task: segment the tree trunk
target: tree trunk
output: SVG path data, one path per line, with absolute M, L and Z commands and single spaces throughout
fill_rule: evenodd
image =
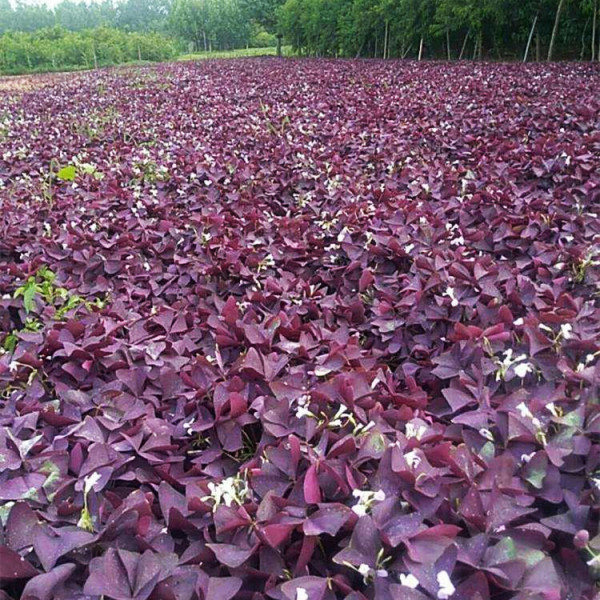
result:
M 591 52 L 591 59 L 592 63 L 595 59 L 596 43 L 596 28 L 597 22 L 598 4 L 598 0 L 594 0 L 594 8 L 592 26 Z
M 447 60 L 449 61 L 451 60 L 451 56 L 450 37 L 449 31 L 447 28 L 446 30 L 446 38 L 447 56 Z
M 536 14 L 531 28 L 527 43 L 523 60 L 523 62 L 527 62 L 528 56 L 536 25 L 538 17 L 538 14 Z
M 540 36 L 539 31 L 536 34 L 536 62 L 540 62 L 541 58 L 541 40 Z
M 459 60 L 462 60 L 463 58 L 467 43 L 468 39 L 470 35 L 470 29 L 466 33 L 463 43 L 459 57 Z
M 558 32 L 560 17 L 562 11 L 566 0 L 559 0 L 555 17 L 555 20 L 548 50 L 547 59 L 548 62 L 552 61 L 553 57 L 554 47 L 556 41 L 556 37 Z
M 409 44 L 405 51 L 402 54 L 402 59 L 405 59 L 408 54 L 412 48 L 412 44 Z
M 376 34 L 375 38 L 374 55 L 373 55 L 375 59 L 377 57 L 378 47 L 378 35 Z
M 582 61 L 584 60 L 585 50 L 585 38 L 589 21 L 589 16 L 584 26 L 584 27 L 581 38 L 581 45 L 580 56 L 579 60 Z
M 424 40 L 423 35 L 420 40 L 419 51 L 418 56 L 418 60 L 420 61 L 422 60 L 423 50 Z
M 364 38 L 356 54 L 355 59 L 361 58 L 360 57 L 361 53 L 365 43 L 365 39 Z
M 478 59 L 481 61 L 483 58 L 482 48 L 483 46 L 483 34 L 482 29 L 479 33 L 479 37 L 478 54 Z
M 204 51 L 206 52 L 208 48 L 207 47 L 207 43 L 206 32 L 207 31 L 203 30 L 203 39 Z
M 387 59 L 389 39 L 389 20 L 386 19 L 385 22 L 384 40 L 383 59 Z
M 141 50 L 139 43 L 137 47 L 138 53 L 138 59 L 140 62 L 142 61 Z

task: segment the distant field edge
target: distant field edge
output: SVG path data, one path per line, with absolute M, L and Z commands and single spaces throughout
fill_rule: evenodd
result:
M 254 48 L 240 49 L 225 51 L 200 52 L 181 55 L 175 60 L 180 61 L 190 61 L 212 59 L 242 58 L 251 57 L 274 56 L 278 53 L 276 47 L 264 47 L 262 48 Z M 291 46 L 282 46 L 282 55 L 289 56 L 293 54 Z

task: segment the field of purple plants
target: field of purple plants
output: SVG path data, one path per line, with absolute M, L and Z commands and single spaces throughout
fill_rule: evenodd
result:
M 0 600 L 590 600 L 597 597 L 600 571 L 600 69 L 587 65 L 511 65 L 257 59 L 180 64 L 90 72 L 0 93 Z

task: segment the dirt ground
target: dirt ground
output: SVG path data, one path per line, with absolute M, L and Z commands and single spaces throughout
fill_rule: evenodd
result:
M 28 92 L 51 84 L 56 83 L 60 80 L 65 78 L 73 74 L 67 73 L 52 73 L 48 74 L 21 75 L 17 76 L 0 76 L 0 92 L 4 91 L 13 92 Z

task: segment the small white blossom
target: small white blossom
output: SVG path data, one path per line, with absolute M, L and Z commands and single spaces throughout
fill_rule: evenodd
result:
M 494 442 L 494 437 L 492 433 L 489 429 L 485 428 L 483 428 L 479 430 L 480 435 L 481 435 L 487 439 L 492 442 Z
M 532 459 L 535 454 L 535 452 L 533 452 L 529 454 L 522 454 L 520 458 L 522 463 L 526 464 Z
M 360 517 L 366 515 L 374 502 L 381 502 L 385 500 L 385 492 L 382 490 L 375 492 L 368 490 L 363 491 L 355 488 L 352 493 L 353 497 L 357 498 L 357 503 L 352 507 L 352 511 Z
M 526 375 L 534 370 L 531 364 L 526 362 L 522 362 L 515 366 L 514 369 L 515 374 L 522 379 L 526 377 Z
M 455 592 L 455 588 L 451 581 L 447 571 L 443 570 L 437 574 L 437 581 L 440 589 L 438 591 L 437 596 L 438 600 L 448 600 Z
M 534 419 L 533 415 L 530 410 L 524 402 L 521 402 L 520 404 L 516 406 L 516 410 L 519 411 L 520 415 L 525 418 Z
M 361 504 L 357 504 L 352 507 L 352 511 L 358 516 L 361 517 L 366 515 L 367 513 L 367 507 Z
M 413 244 L 409 244 L 404 247 L 404 250 L 406 254 L 410 254 L 415 247 L 415 245 Z
M 416 425 L 410 422 L 406 423 L 405 430 L 405 436 L 410 439 L 411 438 L 415 438 L 420 441 L 421 439 L 428 429 L 424 425 L 420 425 L 414 426 Z
M 101 475 L 97 472 L 93 472 L 92 474 L 85 477 L 84 480 L 84 494 L 87 495 L 101 478 Z
M 386 496 L 384 491 L 382 490 L 378 490 L 378 491 L 374 493 L 373 498 L 376 501 L 381 502 L 385 500 Z
M 18 370 L 19 364 L 17 361 L 11 361 L 9 365 L 9 370 L 11 373 L 15 373 Z
M 399 579 L 400 577 L 400 584 L 405 587 L 412 589 L 416 589 L 419 585 L 419 581 L 414 575 L 410 574 L 404 575 L 406 574 L 400 574 Z
M 211 482 L 207 485 L 210 491 L 210 495 L 202 498 L 203 501 L 213 500 L 213 512 L 219 505 L 224 504 L 229 507 L 233 504 L 242 505 L 248 497 L 250 492 L 246 480 L 238 475 L 224 479 L 218 484 Z
M 370 573 L 371 569 L 368 565 L 363 563 L 358 567 L 358 571 L 363 577 L 367 577 Z
M 589 560 L 586 564 L 590 567 L 596 569 L 600 568 L 600 553 Z
M 410 468 L 414 470 L 420 465 L 422 459 L 420 458 L 415 450 L 407 453 L 404 456 L 405 459 Z
M 560 328 L 560 333 L 562 337 L 566 340 L 566 339 L 570 339 L 572 336 L 572 325 L 567 323 L 568 324 L 562 324 Z
M 443 294 L 451 299 L 451 306 L 454 307 L 458 306 L 459 304 L 458 300 L 455 295 L 455 291 L 454 288 L 449 286 Z

